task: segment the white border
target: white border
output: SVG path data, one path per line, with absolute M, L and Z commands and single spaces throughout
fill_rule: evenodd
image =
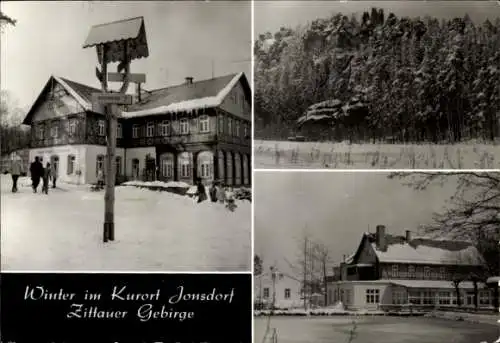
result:
M 250 83 L 251 91 L 251 125 L 252 129 L 251 150 L 251 187 L 252 191 L 251 199 L 252 197 L 251 212 L 251 295 L 250 299 L 251 305 L 251 309 L 250 313 L 251 319 L 251 342 L 255 343 L 254 310 L 254 258 L 255 254 L 254 239 L 254 220 L 255 198 L 255 161 L 254 146 L 255 138 L 254 140 L 255 126 L 255 114 L 254 110 L 255 106 L 254 99 L 254 63 L 255 65 L 253 49 L 255 37 L 254 32 L 255 0 L 250 0 L 251 12 L 251 42 L 250 46 L 251 66 L 251 74 L 250 72 L 251 79 Z

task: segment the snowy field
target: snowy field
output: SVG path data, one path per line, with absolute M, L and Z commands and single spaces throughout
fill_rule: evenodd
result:
M 81 270 L 104 271 L 114 270 L 141 271 L 247 271 L 251 269 L 251 203 L 247 201 L 237 201 L 238 208 L 232 213 L 221 204 L 214 204 L 207 201 L 198 205 L 191 198 L 166 192 L 156 192 L 129 186 L 116 188 L 115 217 L 115 241 L 104 244 L 102 240 L 102 232 L 104 212 L 104 192 L 91 192 L 90 187 L 62 184 L 57 190 L 50 189 L 48 195 L 32 192 L 29 178 L 20 178 L 19 183 L 19 193 L 11 193 L 11 175 L 1 175 L 1 266 L 3 270 Z
M 445 145 L 418 144 L 412 145 L 384 144 L 355 144 L 324 142 L 263 141 L 255 139 L 254 147 L 255 168 L 269 169 L 276 168 L 288 168 L 292 169 L 309 168 L 356 169 L 500 169 L 500 144 L 467 144 Z
M 350 332 L 353 328 L 353 320 L 357 323 L 352 343 L 468 343 L 493 342 L 499 337 L 499 330 L 496 325 L 480 324 L 464 322 L 457 322 L 448 320 L 417 317 L 407 318 L 397 317 L 364 316 L 360 317 L 272 317 L 271 326 L 277 328 L 278 342 L 283 343 L 318 343 L 349 342 Z M 255 319 L 254 329 L 255 333 L 255 342 L 259 342 L 263 339 L 267 323 L 267 318 L 261 317 Z

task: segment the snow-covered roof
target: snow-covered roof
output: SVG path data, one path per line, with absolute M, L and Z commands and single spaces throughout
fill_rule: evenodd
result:
M 410 244 L 406 242 L 398 244 L 388 244 L 385 252 L 377 248 L 376 243 L 371 244 L 380 262 L 403 263 L 441 264 L 464 265 L 482 265 L 483 259 L 475 247 L 471 245 L 458 249 L 447 249 L 444 245 L 438 244 L 425 244 L 412 244 L 413 240 Z M 438 243 L 447 241 L 433 241 Z
M 91 110 L 92 106 L 91 102 L 87 99 L 83 98 L 76 90 L 69 86 L 69 84 L 64 79 L 57 76 L 53 76 L 56 81 L 73 97 L 74 97 L 77 102 L 86 110 Z
M 243 73 L 237 73 L 204 80 L 197 81 L 190 84 L 185 83 L 146 92 L 143 96 L 141 102 L 127 107 L 127 111 L 122 112 L 122 118 L 132 118 L 151 115 L 180 112 L 187 112 L 220 106 L 229 93 L 241 79 L 246 94 L 251 102 L 251 91 L 247 80 Z M 92 87 L 57 76 L 51 76 L 24 119 L 23 124 L 30 125 L 34 111 L 38 103 L 44 99 L 42 95 L 49 91 L 53 79 L 62 86 L 82 107 L 86 111 L 92 111 L 92 94 L 102 90 Z
M 140 110 L 134 111 L 122 112 L 122 118 L 131 118 L 168 113 L 185 112 L 195 111 L 197 110 L 216 107 L 221 105 L 224 100 L 229 93 L 235 86 L 243 75 L 243 73 L 238 73 L 232 77 L 232 78 L 216 95 L 173 102 L 166 105 Z

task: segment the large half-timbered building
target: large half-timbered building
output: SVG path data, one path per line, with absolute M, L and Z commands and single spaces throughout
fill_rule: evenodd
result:
M 131 179 L 193 182 L 197 176 L 206 182 L 218 180 L 230 186 L 249 185 L 251 181 L 251 90 L 247 79 L 243 73 L 239 73 L 195 82 L 190 76 L 183 84 L 150 91 L 139 91 L 134 98 L 134 104 L 122 107 L 118 125 L 116 159 L 117 175 Z M 73 183 L 95 183 L 99 168 L 105 171 L 106 137 L 106 119 L 92 103 L 92 94 L 101 90 L 52 75 L 27 114 L 23 123 L 31 126 L 31 138 L 30 161 L 39 156 L 45 162 L 49 161 L 57 165 L 60 180 Z

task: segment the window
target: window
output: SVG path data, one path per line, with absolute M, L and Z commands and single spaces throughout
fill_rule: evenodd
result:
M 380 301 L 380 290 L 378 289 L 367 289 L 366 292 L 366 303 L 371 304 L 378 304 Z
M 450 305 L 452 301 L 452 293 L 448 291 L 442 291 L 438 292 L 438 301 L 439 305 Z
M 102 155 L 97 155 L 96 160 L 96 176 L 98 175 L 98 171 L 101 170 L 102 170 L 104 174 L 104 156 Z
M 154 123 L 152 122 L 148 122 L 147 125 L 146 132 L 146 136 L 149 137 L 153 137 L 154 135 Z
M 206 115 L 204 115 L 199 118 L 200 133 L 206 133 L 210 131 L 209 124 L 209 117 Z
M 211 175 L 210 164 L 207 162 L 203 162 L 201 165 L 201 175 L 199 175 L 203 178 L 209 178 Z
M 399 277 L 399 270 L 398 265 L 392 265 L 392 277 L 396 277 L 395 278 Z
M 43 126 L 41 126 L 37 128 L 37 137 L 39 140 L 43 140 L 44 138 L 44 130 Z
M 425 292 L 421 292 L 422 304 L 426 305 L 430 305 L 434 304 L 435 300 L 435 293 L 432 291 L 423 291 Z
M 244 124 L 244 138 L 247 138 L 249 135 L 248 124 Z
M 393 304 L 397 304 L 398 305 L 407 303 L 406 292 L 404 289 L 395 289 L 393 293 Z
M 420 292 L 415 290 L 409 290 L 408 299 L 409 297 L 409 303 L 416 305 L 422 304 L 421 303 Z
M 139 125 L 135 124 L 134 124 L 132 128 L 132 137 L 135 138 L 139 138 L 139 127 L 140 129 Z
M 269 292 L 270 294 L 269 289 L 269 287 L 268 289 L 267 287 L 263 289 L 263 297 L 265 298 L 269 298 Z
M 291 290 L 290 288 L 286 288 L 284 294 L 284 298 L 286 299 L 290 299 L 291 297 Z
M 168 178 L 172 178 L 173 176 L 173 161 L 168 159 L 164 159 L 162 160 L 161 161 L 161 172 L 162 176 Z
M 160 135 L 162 136 L 166 136 L 170 135 L 170 131 L 171 127 L 170 125 L 170 121 L 166 120 L 165 120 L 161 122 L 160 127 Z
M 479 292 L 479 305 L 485 306 L 489 306 L 490 304 L 491 297 L 490 296 L 490 291 L 487 290 L 483 290 Z
M 181 119 L 180 122 L 180 130 L 181 134 L 188 134 L 189 132 L 189 123 L 188 119 Z
M 51 137 L 53 138 L 57 138 L 58 136 L 58 131 L 59 127 L 58 126 L 58 122 L 54 122 L 56 123 L 52 123 L 51 128 Z
M 117 134 L 116 132 L 117 138 L 122 138 L 122 125 L 121 123 L 117 123 Z
M 220 115 L 218 118 L 219 123 L 218 126 L 218 130 L 219 134 L 223 134 L 224 132 L 224 116 Z
M 228 118 L 227 129 L 228 134 L 233 134 L 232 127 L 232 118 Z
M 99 136 L 105 136 L 105 121 L 103 120 L 99 120 L 98 123 L 98 132 Z
M 69 130 L 69 135 L 71 135 L 71 136 L 76 134 L 76 120 L 74 119 L 70 119 L 69 122 L 69 127 L 68 132 Z
M 411 264 L 408 268 L 408 277 L 411 278 L 415 278 L 416 274 L 415 276 L 415 266 L 411 266 Z
M 445 278 L 445 267 L 440 267 L 439 270 L 439 279 L 444 280 Z
M 234 136 L 235 136 L 239 137 L 240 133 L 240 121 L 235 121 L 235 123 L 234 128 L 235 126 Z
M 181 177 L 185 177 L 184 178 L 190 177 L 191 166 L 190 165 L 189 161 L 182 161 L 181 168 Z
M 431 268 L 429 267 L 424 267 L 424 277 L 425 279 L 429 279 L 430 278 Z
M 75 161 L 75 156 L 73 155 L 68 155 L 67 162 L 67 175 L 70 175 L 74 173 Z

